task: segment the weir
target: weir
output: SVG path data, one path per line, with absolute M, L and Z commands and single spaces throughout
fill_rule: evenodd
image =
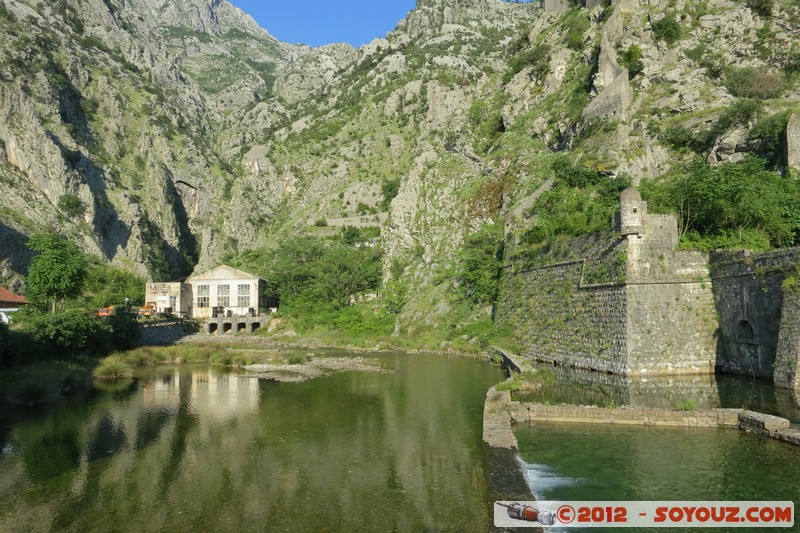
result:
M 242 333 L 251 334 L 255 331 L 268 324 L 271 320 L 271 316 L 267 315 L 254 316 L 219 317 L 206 319 L 203 324 L 203 331 L 207 334 L 211 335 L 216 334 L 231 334 Z

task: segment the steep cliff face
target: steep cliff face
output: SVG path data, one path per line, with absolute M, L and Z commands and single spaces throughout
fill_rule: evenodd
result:
M 613 5 L 541 11 L 537 4 L 481 0 L 423 0 L 390 34 L 356 50 L 346 44 L 316 48 L 280 43 L 234 6 L 220 0 L 66 0 L 44 3 L 33 0 L 4 0 L 0 5 L 0 31 L 14 38 L 0 41 L 0 228 L 17 244 L 38 227 L 59 226 L 75 236 L 85 249 L 115 263 L 168 280 L 212 265 L 226 254 L 266 246 L 305 231 L 317 220 L 381 227 L 387 267 L 422 289 L 407 314 L 410 321 L 436 320 L 445 305 L 432 278 L 446 270 L 465 235 L 488 222 L 529 212 L 553 175 L 548 160 L 555 151 L 568 153 L 573 161 L 613 177 L 624 172 L 636 179 L 656 176 L 690 154 L 676 142 L 675 131 L 709 132 L 702 155 L 712 161 L 728 161 L 760 148 L 747 133 L 757 118 L 793 108 L 799 96 L 796 76 L 787 78 L 777 92 L 754 94 L 730 81 L 745 66 L 765 75 L 800 69 L 800 8 L 777 2 L 770 15 L 730 0 L 705 2 L 621 0 Z M 24 254 L 0 251 L 0 275 L 7 277 L 24 270 Z M 758 114 L 733 115 L 729 110 L 743 96 L 761 100 Z

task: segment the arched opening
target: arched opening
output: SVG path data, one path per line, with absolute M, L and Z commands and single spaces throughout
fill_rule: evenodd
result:
M 251 322 L 252 331 L 255 331 L 260 328 L 260 323 L 258 322 L 253 322 L 252 324 Z
M 755 335 L 754 330 L 751 324 L 747 320 L 743 320 L 738 323 L 737 328 L 737 339 L 741 342 L 753 342 L 755 339 Z
M 210 323 L 208 327 L 208 330 L 209 334 L 215 334 L 218 330 L 218 324 L 214 323 Z
M 238 322 L 237 325 L 236 331 L 239 332 L 244 331 L 246 328 L 246 323 L 242 322 Z
M 233 323 L 224 323 L 223 326 L 223 334 L 228 333 L 232 330 Z

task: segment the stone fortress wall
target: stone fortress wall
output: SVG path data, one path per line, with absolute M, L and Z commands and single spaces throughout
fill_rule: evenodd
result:
M 786 293 L 783 280 L 798 273 L 799 247 L 758 254 L 743 252 L 704 252 L 676 250 L 678 239 L 677 221 L 670 215 L 651 215 L 635 189 L 626 189 L 620 199 L 620 211 L 614 223 L 616 232 L 570 239 L 545 252 L 531 269 L 506 268 L 496 311 L 497 325 L 515 330 L 524 356 L 569 366 L 631 376 L 714 373 L 716 367 L 726 372 L 774 378 L 777 385 L 794 388 L 800 386 L 797 369 L 800 350 L 800 288 Z
M 710 373 L 714 371 L 715 354 L 713 333 L 716 327 L 712 293 L 704 254 L 675 252 L 678 237 L 675 217 L 647 214 L 647 206 L 635 189 L 626 189 L 620 198 L 620 213 L 615 223 L 617 232 L 599 236 L 572 239 L 545 254 L 545 259 L 571 255 L 576 259 L 546 264 L 518 271 L 508 268 L 502 285 L 496 316 L 498 325 L 509 327 L 517 332 L 525 356 L 571 366 L 625 375 L 641 375 Z

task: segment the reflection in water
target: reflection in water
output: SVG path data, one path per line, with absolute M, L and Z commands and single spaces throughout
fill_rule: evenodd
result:
M 121 451 L 126 442 L 126 436 L 123 428 L 115 424 L 111 418 L 107 416 L 102 418 L 98 425 L 93 439 L 88 450 L 88 460 L 93 461 L 102 457 Z
M 499 371 L 475 359 L 385 354 L 377 360 L 395 372 L 380 374 L 345 373 L 296 384 L 281 384 L 250 379 L 215 369 L 190 367 L 150 369 L 138 376 L 136 386 L 122 398 L 104 392 L 80 408 L 65 408 L 54 415 L 13 425 L 6 433 L 13 452 L 0 456 L 0 531 L 86 531 L 111 529 L 121 531 L 487 531 L 487 509 L 480 443 L 482 404 L 486 389 L 500 378 Z
M 535 364 L 537 368 L 554 374 L 555 380 L 543 384 L 540 390 L 515 396 L 517 400 L 555 404 L 565 403 L 578 405 L 615 406 L 629 405 L 639 407 L 676 408 L 689 401 L 699 408 L 723 407 L 752 409 L 786 418 L 800 424 L 800 402 L 795 391 L 777 389 L 768 381 L 751 377 L 728 375 L 634 377 L 628 378 L 621 376 L 567 367 Z

